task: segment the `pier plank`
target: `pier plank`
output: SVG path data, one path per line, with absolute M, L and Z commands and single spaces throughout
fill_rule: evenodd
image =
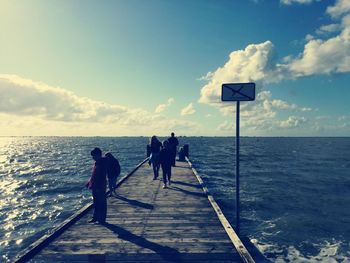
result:
M 161 179 L 153 180 L 153 170 L 146 162 L 131 176 L 127 178 L 117 190 L 118 195 L 108 198 L 107 224 L 103 225 L 86 223 L 92 216 L 92 209 L 88 210 L 80 219 L 70 226 L 61 234 L 43 248 L 31 261 L 40 262 L 157 262 L 246 262 L 237 251 L 219 219 L 200 183 L 187 162 L 176 162 L 177 166 L 172 168 L 172 185 L 167 189 L 163 189 Z

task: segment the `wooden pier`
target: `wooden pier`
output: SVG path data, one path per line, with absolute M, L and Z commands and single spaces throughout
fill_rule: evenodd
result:
M 152 262 L 255 262 L 252 258 L 226 219 L 196 172 L 191 166 L 191 162 L 177 162 L 172 171 L 172 183 L 168 189 L 162 189 L 161 170 L 159 180 L 153 180 L 153 172 L 146 159 L 119 184 L 117 191 L 118 196 L 108 197 L 107 225 L 92 224 L 87 222 L 92 216 L 92 204 L 88 205 L 79 211 L 51 233 L 35 243 L 17 258 L 17 262 Z

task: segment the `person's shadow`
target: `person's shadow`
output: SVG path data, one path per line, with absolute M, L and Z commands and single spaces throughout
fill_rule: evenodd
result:
M 129 199 L 120 195 L 115 195 L 117 196 L 112 196 L 115 198 L 126 202 L 133 206 L 137 206 L 145 209 L 150 209 L 151 211 L 154 207 L 153 205 L 136 200 L 132 199 Z
M 138 246 L 149 249 L 153 251 L 166 261 L 175 262 L 183 262 L 181 258 L 180 253 L 175 249 L 167 246 L 163 246 L 159 244 L 150 241 L 140 236 L 138 236 L 129 231 L 126 230 L 116 225 L 108 223 L 104 224 L 104 226 L 110 230 L 118 236 L 118 238 L 122 239 L 129 242 L 133 243 Z
M 194 192 L 180 188 L 175 186 L 171 186 L 170 188 L 169 186 L 169 189 L 180 192 L 190 195 L 192 195 L 198 197 L 205 197 L 203 198 L 207 197 L 207 194 L 203 192 L 199 193 L 201 192 Z
M 200 189 L 201 187 L 202 189 L 201 185 L 188 183 L 180 181 L 173 181 L 172 179 L 171 183 L 174 184 L 176 184 L 184 186 L 188 186 Z

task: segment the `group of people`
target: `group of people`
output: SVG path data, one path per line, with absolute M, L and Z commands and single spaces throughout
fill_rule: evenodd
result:
M 152 136 L 150 140 L 150 157 L 149 164 L 152 164 L 154 176 L 153 179 L 156 180 L 159 175 L 159 170 L 161 166 L 163 175 L 163 188 L 167 188 L 171 183 L 171 167 L 176 165 L 176 161 L 177 147 L 179 143 L 177 138 L 176 138 L 174 133 L 172 132 L 170 137 L 166 140 L 161 143 L 156 136 Z
M 116 182 L 121 170 L 119 162 L 110 152 L 106 153 L 104 157 L 100 148 L 94 148 L 91 152 L 91 156 L 95 162 L 93 168 L 90 180 L 87 182 L 86 187 L 92 190 L 93 203 L 94 207 L 93 217 L 87 222 L 92 223 L 106 224 L 107 208 L 106 192 L 107 182 L 108 177 L 109 192 L 111 196 L 116 193 L 115 191 L 117 186 Z M 171 133 L 171 137 L 161 143 L 156 136 L 152 136 L 150 140 L 150 155 L 149 164 L 152 164 L 154 175 L 153 179 L 155 180 L 158 178 L 160 166 L 162 168 L 163 174 L 163 188 L 167 188 L 171 183 L 171 167 L 176 165 L 176 156 L 178 143 L 178 139 L 176 138 L 174 133 Z
M 106 224 L 107 206 L 106 193 L 107 179 L 108 176 L 108 183 L 111 197 L 115 191 L 117 186 L 116 182 L 121 170 L 119 162 L 110 152 L 106 153 L 104 157 L 100 148 L 94 148 L 91 152 L 91 156 L 95 162 L 93 168 L 91 177 L 89 181 L 87 182 L 86 187 L 92 190 L 93 201 L 94 207 L 94 211 L 93 216 L 89 223 L 93 223 L 97 222 L 101 224 Z

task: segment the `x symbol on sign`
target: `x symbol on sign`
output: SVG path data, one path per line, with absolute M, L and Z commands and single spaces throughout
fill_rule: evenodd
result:
M 241 92 L 241 91 L 244 87 L 242 84 L 240 88 L 236 90 L 230 87 L 225 85 L 225 87 L 226 87 L 232 91 L 232 97 L 233 97 L 237 94 L 238 94 L 251 100 L 253 100 L 255 99 L 251 97 Z

